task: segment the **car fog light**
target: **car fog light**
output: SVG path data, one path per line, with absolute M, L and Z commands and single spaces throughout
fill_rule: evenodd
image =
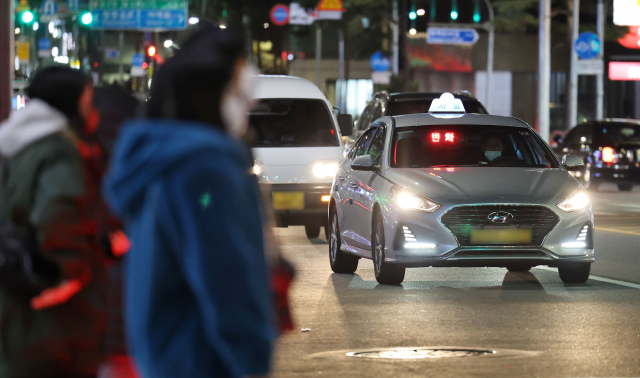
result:
M 404 248 L 407 249 L 432 249 L 436 247 L 438 245 L 430 243 L 408 242 L 410 243 L 404 243 Z
M 569 242 L 563 243 L 561 244 L 563 248 L 586 248 L 587 246 L 586 242 L 580 241 L 575 241 L 573 242 Z

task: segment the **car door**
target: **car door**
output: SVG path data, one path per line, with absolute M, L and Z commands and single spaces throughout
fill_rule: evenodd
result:
M 376 199 L 375 180 L 381 180 L 377 172 L 369 171 L 352 171 L 351 186 L 355 188 L 352 210 L 352 217 L 353 223 L 352 230 L 354 234 L 354 238 L 355 246 L 368 250 L 370 250 L 370 245 L 372 218 L 372 213 Z M 383 124 L 379 123 L 374 126 L 375 133 L 365 155 L 370 155 L 375 165 L 379 167 L 384 153 L 384 146 L 386 135 L 386 129 Z
M 341 185 L 342 191 L 341 196 L 342 218 L 340 222 L 343 237 L 348 244 L 360 246 L 364 241 L 360 240 L 361 236 L 355 231 L 357 227 L 359 213 L 356 208 L 360 208 L 360 187 L 356 175 L 358 171 L 353 171 L 350 166 L 354 159 L 359 156 L 366 154 L 373 139 L 377 131 L 376 129 L 371 129 L 366 131 L 358 140 L 351 151 L 348 156 L 348 162 L 345 166 L 345 169 L 338 174 L 338 179 L 344 183 Z

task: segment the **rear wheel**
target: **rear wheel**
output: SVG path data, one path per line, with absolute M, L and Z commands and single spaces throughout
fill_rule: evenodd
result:
M 565 283 L 585 283 L 588 279 L 590 274 L 591 264 L 586 262 L 585 264 L 573 265 L 574 266 L 559 267 L 558 270 L 561 280 Z
M 320 234 L 320 226 L 314 225 L 305 225 L 305 230 L 306 236 L 310 239 L 318 238 Z
M 532 266 L 526 265 L 511 265 L 506 267 L 509 272 L 527 272 L 531 270 Z
M 374 265 L 374 270 L 376 279 L 380 284 L 393 285 L 399 285 L 404 280 L 405 272 L 405 268 L 390 264 L 385 262 L 385 239 L 382 215 L 378 212 L 376 215 L 374 225 L 372 239 L 372 254 Z
M 617 186 L 620 192 L 621 191 L 628 192 L 633 190 L 633 184 L 629 183 L 618 183 Z
M 331 269 L 336 273 L 349 274 L 353 274 L 357 269 L 359 257 L 347 254 L 340 249 L 341 245 L 340 231 L 338 222 L 338 218 L 335 206 L 331 208 L 330 217 L 331 221 L 330 229 L 329 248 Z

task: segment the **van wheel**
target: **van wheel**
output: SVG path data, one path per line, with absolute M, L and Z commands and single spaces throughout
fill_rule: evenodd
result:
M 318 238 L 320 234 L 320 226 L 314 225 L 305 225 L 305 230 L 306 236 L 310 239 Z
M 353 274 L 357 269 L 359 258 L 355 256 L 346 253 L 341 250 L 341 239 L 337 212 L 334 205 L 331 209 L 330 215 L 331 223 L 329 243 L 330 265 L 333 272 L 344 274 Z

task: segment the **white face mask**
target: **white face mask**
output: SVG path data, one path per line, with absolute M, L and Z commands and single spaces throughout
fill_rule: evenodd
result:
M 485 156 L 491 161 L 501 156 L 501 151 L 485 151 Z
M 248 112 L 254 108 L 254 89 L 255 77 L 258 73 L 257 70 L 250 65 L 246 65 L 240 74 L 238 86 L 237 90 L 230 92 L 229 87 L 225 92 L 221 100 L 221 118 L 228 133 L 232 136 L 238 138 L 242 137 L 248 128 L 249 122 Z

